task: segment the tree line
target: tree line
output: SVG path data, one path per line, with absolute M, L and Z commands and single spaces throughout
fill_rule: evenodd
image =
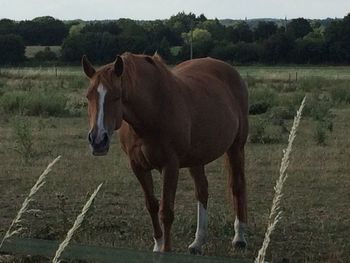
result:
M 207 19 L 203 14 L 198 16 L 194 14 L 181 12 L 165 20 L 145 21 L 137 21 L 129 19 L 122 19 L 110 21 L 61 21 L 48 16 L 18 22 L 7 19 L 0 20 L 0 64 L 13 64 L 20 63 L 26 60 L 24 55 L 25 47 L 34 45 L 47 46 L 61 46 L 59 57 L 48 48 L 36 55 L 38 61 L 57 60 L 68 63 L 77 63 L 85 53 L 95 63 L 104 63 L 112 61 L 116 55 L 128 51 L 135 53 L 153 54 L 156 50 L 168 63 L 176 63 L 190 58 L 191 46 L 193 51 L 193 58 L 209 56 L 221 59 L 232 63 L 247 64 L 257 63 L 268 64 L 285 64 L 289 63 L 304 64 L 345 64 L 350 63 L 350 13 L 342 19 L 337 19 L 325 25 L 318 21 L 301 18 L 293 19 L 280 25 L 272 21 L 262 20 L 252 27 L 245 21 L 239 21 L 231 25 L 225 26 L 217 19 Z

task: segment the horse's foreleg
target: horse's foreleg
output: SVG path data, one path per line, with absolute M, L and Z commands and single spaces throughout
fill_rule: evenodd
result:
M 195 240 L 190 244 L 189 249 L 190 253 L 195 254 L 202 254 L 202 246 L 206 243 L 207 239 L 208 231 L 207 208 L 208 192 L 208 182 L 204 170 L 204 166 L 199 166 L 197 167 L 191 167 L 189 170 L 195 184 L 195 194 L 197 201 L 197 227 L 195 236 Z
M 245 248 L 247 243 L 245 238 L 245 234 L 247 219 L 246 191 L 246 187 L 244 165 L 244 148 L 234 145 L 227 151 L 227 155 L 229 164 L 229 180 L 228 185 L 230 194 L 231 194 L 234 206 L 236 213 L 236 217 L 234 225 L 235 235 L 233 240 L 233 244 L 235 248 Z
M 151 217 L 154 233 L 154 242 L 155 242 L 153 250 L 155 252 L 159 252 L 164 242 L 162 230 L 160 225 L 158 213 L 159 211 L 159 203 L 157 199 L 154 194 L 153 180 L 152 175 L 150 171 L 144 171 L 133 166 L 133 170 L 143 189 L 144 193 L 146 206 L 148 210 Z
M 162 168 L 163 186 L 162 197 L 160 211 L 160 218 L 162 222 L 163 226 L 164 240 L 164 244 L 161 250 L 162 252 L 171 250 L 171 235 L 170 237 L 171 228 L 174 218 L 174 207 L 175 197 L 178 179 L 179 169 L 178 159 L 173 158 Z

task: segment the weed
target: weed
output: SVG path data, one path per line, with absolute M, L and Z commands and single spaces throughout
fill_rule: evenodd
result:
M 317 121 L 314 130 L 314 139 L 318 145 L 325 145 L 325 143 L 327 136 L 327 128 L 325 124 L 325 122 L 319 121 Z
M 15 144 L 13 149 L 20 154 L 25 162 L 28 163 L 30 160 L 35 154 L 35 152 L 33 148 L 33 139 L 32 130 L 28 120 L 23 119 L 19 118 L 15 118 L 13 122 L 13 126 L 12 127 L 14 138 L 14 142 Z
M 251 143 L 271 144 L 276 143 L 280 143 L 283 139 L 282 135 L 283 131 L 282 132 L 282 127 L 275 125 L 271 125 L 268 120 L 261 118 L 256 118 L 251 120 L 250 124 L 250 128 L 249 139 Z
M 329 118 L 330 116 L 330 112 L 331 108 L 333 105 L 332 99 L 327 94 L 323 93 L 319 93 L 313 92 L 309 98 L 309 105 L 306 105 L 305 110 L 305 115 L 313 118 L 313 120 L 319 121 L 323 121 Z
M 339 103 L 343 103 L 350 104 L 350 86 L 347 82 L 345 85 L 342 85 L 337 87 L 333 87 L 330 91 L 331 98 L 332 98 L 334 102 Z

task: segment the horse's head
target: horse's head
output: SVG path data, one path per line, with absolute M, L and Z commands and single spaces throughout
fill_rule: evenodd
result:
M 119 55 L 115 62 L 107 65 L 96 71 L 88 60 L 86 56 L 83 56 L 82 61 L 83 70 L 90 81 L 90 84 L 87 92 L 88 106 L 88 113 L 90 128 L 88 135 L 88 139 L 91 146 L 93 156 L 94 155 L 106 155 L 109 149 L 110 140 L 114 130 L 116 130 L 120 128 L 122 121 L 122 102 L 121 97 L 122 93 L 121 86 L 121 77 L 123 73 L 123 60 Z

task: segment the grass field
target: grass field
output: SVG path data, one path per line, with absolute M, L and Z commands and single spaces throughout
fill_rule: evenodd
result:
M 209 184 L 209 239 L 205 251 L 206 255 L 254 259 L 261 245 L 264 235 L 283 148 L 286 144 L 288 133 L 295 111 L 304 95 L 308 95 L 306 103 L 305 114 L 299 128 L 290 165 L 282 203 L 283 217 L 273 234 L 267 256 L 268 262 L 348 262 L 350 258 L 350 176 L 350 67 L 239 67 L 238 69 L 249 85 L 251 110 L 250 123 L 251 131 L 246 153 L 246 167 L 248 190 L 248 206 L 249 224 L 247 236 L 248 246 L 245 253 L 235 253 L 231 245 L 234 218 L 226 189 L 227 176 L 221 158 L 206 167 Z M 117 138 L 113 139 L 110 152 L 106 157 L 92 157 L 86 138 L 88 127 L 86 112 L 85 90 L 87 83 L 79 68 L 58 68 L 58 76 L 53 68 L 0 69 L 0 238 L 4 234 L 29 190 L 47 164 L 60 154 L 62 158 L 49 175 L 47 183 L 36 197 L 32 207 L 42 211 L 26 216 L 23 222 L 22 236 L 27 237 L 62 240 L 89 195 L 102 182 L 105 182 L 84 224 L 74 238 L 74 242 L 113 247 L 125 247 L 151 250 L 153 245 L 151 223 L 144 204 L 143 193 L 127 162 L 125 155 L 121 152 Z M 193 239 L 196 226 L 196 203 L 193 190 L 193 182 L 186 170 L 182 170 L 177 191 L 173 232 L 173 246 L 175 252 L 185 252 Z M 49 262 L 44 259 L 27 258 L 26 260 L 18 258 L 16 262 Z M 161 181 L 159 174 L 154 172 L 155 185 L 159 196 Z

